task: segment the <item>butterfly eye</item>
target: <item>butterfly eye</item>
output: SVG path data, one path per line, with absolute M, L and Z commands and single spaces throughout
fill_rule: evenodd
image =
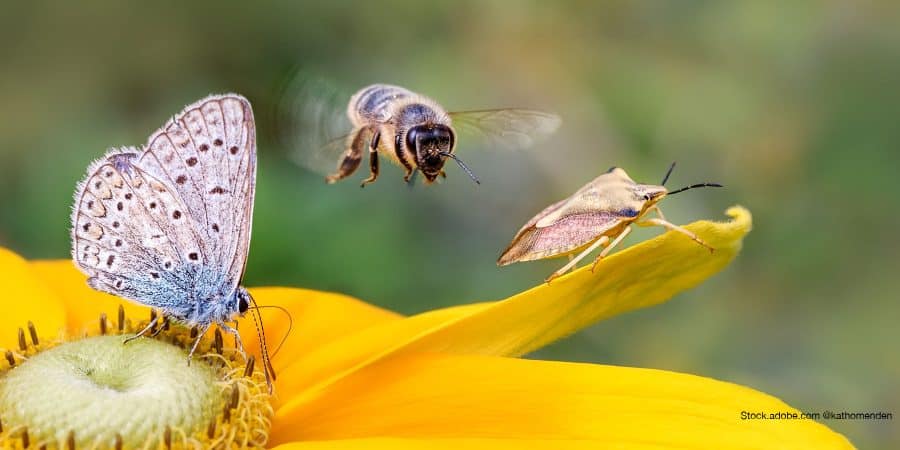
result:
M 246 297 L 242 296 L 239 300 L 239 306 L 238 304 L 239 312 L 240 314 L 244 314 L 249 308 L 249 304 Z

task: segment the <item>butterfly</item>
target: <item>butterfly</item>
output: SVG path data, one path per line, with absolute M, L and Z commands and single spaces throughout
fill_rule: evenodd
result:
M 160 310 L 163 315 L 199 329 L 198 337 L 189 353 L 188 362 L 204 334 L 213 324 L 235 336 L 238 349 L 244 354 L 238 331 L 229 325 L 236 317 L 243 316 L 255 303 L 248 291 L 240 284 L 245 270 L 250 240 L 256 176 L 256 137 L 252 108 L 247 99 L 237 94 L 212 95 L 188 106 L 152 135 L 142 148 L 126 147 L 112 150 L 89 166 L 86 178 L 78 184 L 72 216 L 72 255 L 76 266 L 89 277 L 87 283 L 93 288 Z M 262 331 L 260 335 L 266 376 L 270 389 L 273 376 Z M 133 338 L 147 334 L 160 321 L 158 317 Z

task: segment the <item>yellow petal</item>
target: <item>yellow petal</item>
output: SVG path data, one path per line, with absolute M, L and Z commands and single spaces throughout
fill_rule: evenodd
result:
M 54 338 L 65 325 L 65 313 L 59 299 L 42 281 L 23 258 L 5 248 L 0 248 L 0 285 L 3 291 L 2 298 L 2 307 L 3 311 L 0 315 L 0 348 L 18 348 L 18 328 L 26 328 L 29 321 L 33 322 L 39 334 L 44 337 Z
M 681 449 L 840 449 L 853 448 L 845 438 L 813 420 L 742 420 L 741 412 L 800 413 L 778 399 L 746 387 L 702 377 L 658 370 L 477 356 L 413 355 L 383 360 L 358 371 L 329 386 L 299 408 L 277 410 L 270 442 L 276 444 L 296 441 L 384 437 L 418 439 L 486 439 L 594 441 L 596 448 L 627 448 L 634 444 Z
M 599 447 L 597 441 L 571 440 L 533 439 L 529 440 L 511 439 L 411 439 L 389 438 L 370 438 L 368 439 L 358 439 L 294 442 L 274 447 L 274 450 L 358 450 L 419 450 L 423 449 L 434 450 L 457 450 L 461 449 L 470 450 L 561 450 L 595 450 Z M 662 450 L 671 448 L 641 443 L 628 443 L 628 450 Z
M 250 290 L 259 305 L 264 307 L 260 310 L 272 353 L 286 333 L 292 317 L 294 327 L 273 362 L 277 369 L 297 356 L 345 334 L 362 330 L 369 326 L 402 317 L 397 314 L 344 295 L 293 288 L 255 288 Z M 87 277 L 75 268 L 70 260 L 32 261 L 32 269 L 39 279 L 63 301 L 67 314 L 67 324 L 70 332 L 79 333 L 91 327 L 99 327 L 99 315 L 105 312 L 111 321 L 115 320 L 119 305 L 123 305 L 129 318 L 149 319 L 150 309 L 129 300 L 97 291 L 89 287 L 86 282 Z M 259 340 L 249 314 L 240 323 L 242 339 L 249 350 L 259 354 Z M 264 306 L 275 305 L 286 308 L 290 316 L 277 309 Z
M 435 352 L 505 356 L 520 356 L 577 331 L 600 320 L 628 311 L 660 303 L 714 275 L 729 263 L 740 250 L 743 236 L 751 229 L 751 215 L 745 208 L 733 207 L 726 212 L 734 219 L 725 223 L 701 221 L 685 226 L 717 249 L 713 254 L 682 234 L 669 232 L 611 255 L 599 264 L 595 273 L 584 267 L 549 284 L 544 283 L 500 302 L 471 305 L 435 311 L 370 328 L 305 355 L 283 371 L 282 387 L 292 392 L 316 389 L 353 371 L 386 357 L 421 352 Z
M 38 260 L 31 263 L 33 270 L 43 282 L 47 286 L 62 300 L 67 316 L 66 322 L 69 332 L 77 334 L 99 327 L 99 318 L 101 313 L 105 313 L 111 324 L 115 323 L 117 317 L 119 305 L 123 305 L 127 317 L 133 320 L 149 318 L 150 314 L 149 308 L 119 297 L 97 291 L 87 285 L 87 277 L 76 268 L 71 260 Z
M 285 339 L 281 348 L 273 358 L 273 364 L 277 371 L 294 360 L 318 347 L 345 335 L 357 332 L 371 326 L 401 319 L 401 315 L 366 303 L 346 295 L 302 289 L 275 287 L 249 289 L 259 307 L 263 322 L 270 354 L 274 352 L 281 341 Z M 258 336 L 253 328 L 252 310 L 246 314 L 241 324 L 242 338 L 247 348 L 258 355 L 260 350 Z M 286 309 L 287 313 L 281 310 L 266 306 L 278 306 Z

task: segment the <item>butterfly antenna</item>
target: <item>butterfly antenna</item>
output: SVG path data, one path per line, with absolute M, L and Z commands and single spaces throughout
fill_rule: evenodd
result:
M 283 312 L 288 316 L 289 324 L 287 332 L 282 338 L 275 350 L 271 353 L 270 357 L 275 357 L 278 353 L 290 335 L 293 325 L 293 321 L 292 316 L 289 311 L 285 308 L 281 306 L 277 305 L 265 305 L 259 306 L 254 304 L 253 308 L 258 310 L 266 308 L 272 308 L 277 309 Z
M 464 162 L 456 156 L 451 153 L 447 152 L 440 152 L 439 154 L 443 156 L 452 158 L 468 175 L 472 180 L 478 184 L 481 184 L 479 180 Z
M 724 187 L 723 185 L 715 183 L 700 183 L 681 188 L 674 191 L 668 192 L 667 195 L 671 195 L 685 191 L 691 189 L 703 187 Z
M 659 185 L 664 186 L 672 172 L 677 162 L 673 161 L 669 167 L 661 183 Z
M 259 308 L 252 295 L 248 295 L 253 305 L 254 313 L 253 318 L 260 341 L 261 350 L 264 366 L 264 372 L 270 396 L 273 391 L 273 383 L 276 379 L 276 375 L 273 367 L 271 363 L 271 358 L 268 352 L 264 328 L 262 325 L 262 319 L 259 312 Z

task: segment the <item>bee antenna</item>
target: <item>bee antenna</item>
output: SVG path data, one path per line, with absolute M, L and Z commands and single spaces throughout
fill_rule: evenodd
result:
M 672 172 L 677 162 L 673 161 L 669 167 L 661 183 L 659 185 L 664 186 Z
M 470 177 L 476 184 L 480 184 L 479 180 L 463 161 L 456 156 L 451 153 L 447 152 L 440 152 L 439 154 L 443 156 L 452 158 Z
M 273 391 L 273 382 L 276 378 L 276 374 L 272 365 L 270 356 L 268 352 L 264 328 L 262 325 L 262 319 L 259 311 L 259 307 L 252 296 L 248 291 L 248 295 L 253 306 L 254 313 L 253 318 L 260 341 L 260 347 L 263 360 L 263 368 L 268 388 L 270 395 Z
M 703 187 L 724 187 L 723 185 L 715 183 L 700 183 L 681 188 L 674 191 L 668 192 L 667 195 L 671 195 L 685 191 L 691 189 Z

